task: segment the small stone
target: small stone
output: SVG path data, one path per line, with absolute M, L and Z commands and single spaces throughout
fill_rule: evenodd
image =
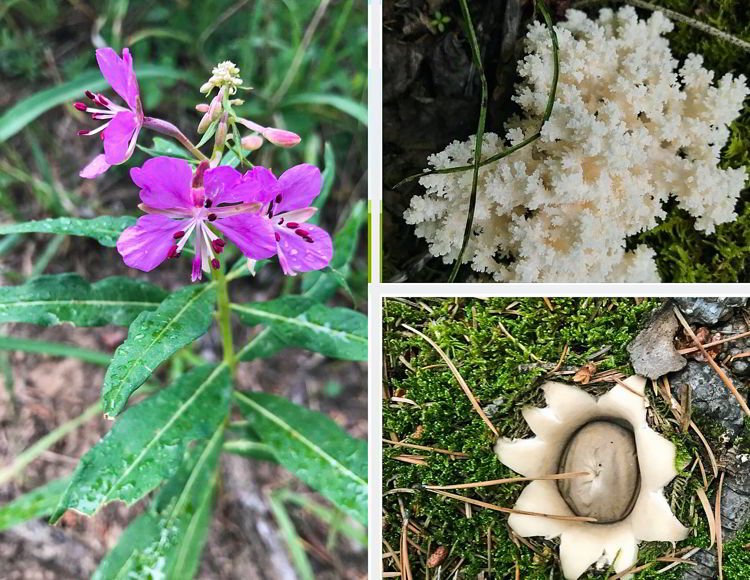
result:
M 581 428 L 570 439 L 562 455 L 559 468 L 559 473 L 582 472 L 590 472 L 592 476 L 558 480 L 558 488 L 563 498 L 574 513 L 579 516 L 596 518 L 597 523 L 610 523 L 620 521 L 632 511 L 640 486 L 640 474 L 635 441 L 632 431 L 611 421 L 592 421 Z
M 674 397 L 680 401 L 680 390 L 687 385 L 691 390 L 691 403 L 693 415 L 719 425 L 737 437 L 743 427 L 745 415 L 737 401 L 714 369 L 707 362 L 690 361 L 684 369 L 671 375 L 669 379 Z M 740 392 L 745 392 L 744 385 L 731 373 L 726 374 Z
M 727 321 L 732 315 L 733 309 L 743 307 L 748 299 L 740 297 L 725 297 L 695 298 L 681 297 L 673 299 L 689 322 L 705 325 L 714 325 L 721 321 Z
M 680 370 L 687 364 L 687 360 L 674 349 L 674 337 L 680 324 L 672 311 L 672 305 L 669 301 L 653 313 L 645 327 L 627 347 L 631 362 L 636 373 L 652 379 L 656 379 L 668 373 Z

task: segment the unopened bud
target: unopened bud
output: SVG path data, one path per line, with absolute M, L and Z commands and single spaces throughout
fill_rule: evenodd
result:
M 241 139 L 241 144 L 243 148 L 250 151 L 254 151 L 260 148 L 263 144 L 264 140 L 260 135 L 249 135 Z
M 207 113 L 209 110 L 209 105 L 204 103 L 200 103 L 196 105 L 195 109 L 199 112 L 203 113 Z
M 204 134 L 210 125 L 211 121 L 210 114 L 208 113 L 204 114 L 199 124 L 197 131 L 200 134 Z
M 263 132 L 263 136 L 269 141 L 275 145 L 282 147 L 289 148 L 295 146 L 300 143 L 302 137 L 292 132 L 284 130 L 272 128 L 266 128 Z
M 208 114 L 210 118 L 211 122 L 217 120 L 220 116 L 222 112 L 222 96 L 223 86 L 222 89 L 217 96 L 213 99 L 209 108 Z
M 242 99 L 233 99 L 229 101 L 231 105 L 235 106 L 239 106 L 243 104 L 244 104 L 245 101 Z
M 225 113 L 222 119 L 219 123 L 216 131 L 215 142 L 215 148 L 222 148 L 226 141 L 227 134 L 228 128 L 227 121 L 228 115 Z

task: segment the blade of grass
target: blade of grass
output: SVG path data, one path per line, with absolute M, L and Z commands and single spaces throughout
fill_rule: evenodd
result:
M 269 493 L 269 504 L 271 511 L 279 526 L 279 530 L 288 547 L 293 562 L 302 580 L 314 580 L 314 574 L 301 540 L 289 515 L 283 504 L 282 500 L 278 497 L 279 491 Z
M 553 54 L 553 78 L 547 106 L 540 128 L 537 132 L 519 143 L 503 151 L 480 162 L 480 167 L 484 166 L 499 160 L 507 156 L 533 142 L 541 136 L 541 128 L 549 118 L 553 108 L 559 74 L 559 50 L 557 38 L 550 16 L 545 4 L 542 0 L 536 0 L 536 5 L 542 14 L 550 34 L 552 42 Z M 394 185 L 394 189 L 404 184 L 428 175 L 454 173 L 473 169 L 475 165 L 467 165 L 456 167 L 430 170 L 409 176 Z
M 112 356 L 108 353 L 64 344 L 32 339 L 19 338 L 7 336 L 0 336 L 0 350 L 16 351 L 20 351 L 64 357 L 68 357 L 99 365 L 106 366 L 111 362 Z
M 55 256 L 59 248 L 64 241 L 66 236 L 57 234 L 46 245 L 44 250 L 32 268 L 31 277 L 41 275 Z
M 479 119 L 475 139 L 472 183 L 467 218 L 461 247 L 448 279 L 448 283 L 454 282 L 462 263 L 464 254 L 470 240 L 476 203 L 479 170 L 480 166 L 483 137 L 485 128 L 488 98 L 488 88 L 480 53 L 478 42 L 468 6 L 467 0 L 459 0 L 462 16 L 465 22 L 465 28 L 468 33 L 468 37 L 471 48 L 473 63 L 479 74 L 481 85 L 481 102 Z

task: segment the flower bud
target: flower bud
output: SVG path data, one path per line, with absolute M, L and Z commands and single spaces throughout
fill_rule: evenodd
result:
M 219 93 L 211 102 L 208 112 L 209 117 L 211 122 L 217 120 L 220 116 L 222 112 L 222 98 L 223 86 Z
M 245 101 L 242 99 L 236 98 L 238 99 L 232 99 L 229 101 L 232 106 L 239 106 L 243 104 L 244 104 Z
M 215 148 L 223 148 L 226 141 L 227 134 L 228 128 L 227 122 L 228 114 L 225 113 L 222 119 L 219 123 L 216 131 L 215 142 Z
M 266 139 L 275 145 L 282 147 L 289 148 L 299 144 L 301 140 L 300 136 L 292 132 L 284 130 L 272 128 L 265 128 L 262 134 Z
M 204 103 L 200 103 L 196 105 L 195 109 L 199 112 L 203 113 L 207 113 L 209 110 L 209 105 Z
M 264 142 L 263 138 L 259 135 L 249 135 L 241 139 L 241 144 L 243 148 L 250 151 L 254 151 L 260 148 Z
M 205 133 L 209 126 L 210 126 L 211 122 L 210 114 L 207 112 L 202 118 L 197 129 L 197 133 L 201 134 Z

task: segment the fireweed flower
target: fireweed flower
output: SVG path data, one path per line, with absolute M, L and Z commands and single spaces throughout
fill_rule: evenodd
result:
M 213 227 L 222 233 L 240 249 L 245 256 L 255 260 L 268 258 L 276 254 L 276 242 L 273 228 L 268 217 L 259 213 L 263 204 L 255 199 L 262 197 L 261 184 L 253 175 L 244 175 L 227 165 L 208 170 L 208 162 L 202 162 L 193 174 L 190 164 L 183 160 L 165 157 L 147 160 L 141 168 L 133 168 L 130 173 L 133 182 L 140 187 L 141 208 L 147 215 L 140 217 L 135 225 L 124 230 L 115 246 L 128 266 L 144 271 L 151 271 L 166 259 L 178 257 L 194 232 L 195 256 L 192 263 L 192 281 L 200 280 L 203 273 L 220 267 L 219 257 L 226 242 L 214 232 Z
M 121 59 L 111 47 L 96 50 L 96 58 L 101 72 L 112 88 L 127 104 L 127 108 L 115 104 L 102 95 L 87 91 L 85 95 L 99 107 L 89 107 L 84 103 L 78 102 L 74 104 L 76 109 L 90 113 L 95 120 L 107 120 L 104 124 L 92 131 L 80 130 L 78 135 L 92 135 L 101 132 L 100 136 L 103 142 L 104 153 L 95 157 L 79 174 L 82 178 L 93 178 L 105 172 L 110 166 L 120 164 L 129 159 L 135 148 L 137 136 L 144 122 L 144 116 L 140 100 L 138 83 L 133 70 L 132 58 L 128 49 L 124 47 Z
M 321 176 L 318 168 L 309 164 L 300 164 L 284 172 L 277 180 L 271 171 L 263 167 L 256 167 L 248 173 L 265 194 L 261 201 L 267 202 L 262 212 L 272 226 L 278 258 L 284 274 L 289 275 L 324 268 L 331 260 L 333 251 L 331 238 L 327 232 L 315 225 L 306 223 L 318 210 L 310 205 L 319 194 L 321 186 Z

